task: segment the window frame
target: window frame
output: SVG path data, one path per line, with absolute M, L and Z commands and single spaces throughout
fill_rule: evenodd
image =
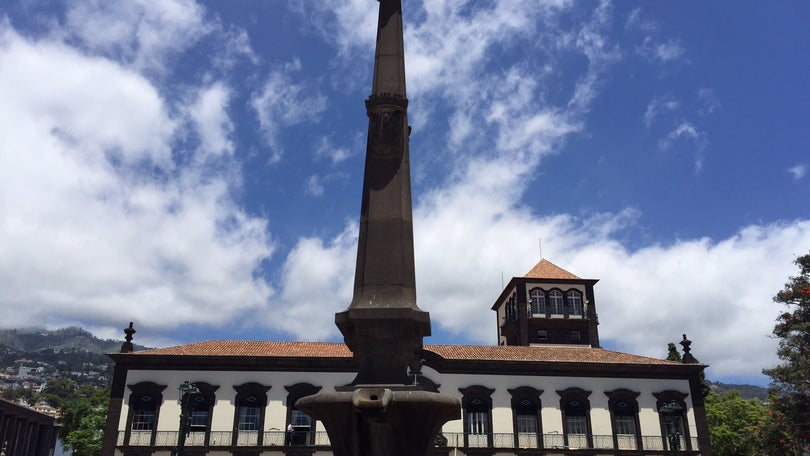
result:
M 147 409 L 139 408 L 133 410 L 130 429 L 134 431 L 155 431 L 156 413 L 154 409 Z
M 287 400 L 287 412 L 285 430 L 285 445 L 303 445 L 310 446 L 315 444 L 317 420 L 302 410 L 296 408 L 295 404 L 300 398 L 316 394 L 323 388 L 307 383 L 297 383 L 284 388 L 288 391 Z M 305 416 L 309 419 L 309 429 L 301 439 L 300 431 L 296 430 L 297 425 L 297 420 L 301 414 Z M 290 424 L 293 426 L 294 431 L 293 435 L 287 435 L 286 430 Z
M 462 398 L 464 441 L 464 448 L 470 448 L 470 436 L 475 436 L 486 435 L 486 447 L 493 448 L 492 400 L 491 395 L 496 390 L 479 385 L 475 385 L 468 387 L 458 389 L 462 394 Z
M 235 446 L 239 445 L 239 438 L 240 434 L 245 435 L 255 432 L 257 433 L 257 446 L 263 445 L 265 414 L 266 408 L 268 401 L 267 394 L 271 387 L 254 382 L 249 382 L 241 385 L 234 385 L 233 387 L 237 392 L 234 402 L 235 407 L 234 414 L 232 440 L 232 445 Z M 245 423 L 243 420 L 251 409 L 257 409 L 258 416 L 257 429 L 243 429 Z
M 532 288 L 529 293 L 529 315 L 532 317 L 546 317 L 548 308 L 546 300 L 545 291 L 539 287 Z
M 639 406 L 637 398 L 641 394 L 624 388 L 605 392 L 608 397 L 608 407 L 610 412 L 611 426 L 611 430 L 614 444 L 614 448 L 643 451 L 643 441 L 640 431 Z M 619 442 L 626 440 L 627 436 L 631 436 L 636 448 L 626 448 Z M 632 426 L 633 433 L 621 432 L 628 423 Z
M 162 392 L 167 388 L 167 385 L 162 385 L 152 382 L 146 381 L 131 385 L 127 385 L 131 392 L 128 399 L 128 412 L 124 438 L 125 444 L 129 445 L 131 441 L 132 433 L 136 432 L 139 436 L 145 433 L 149 433 L 150 446 L 154 446 L 159 422 L 161 406 L 163 402 L 163 396 Z M 148 428 L 140 429 L 135 429 L 134 426 L 142 427 L 145 422 L 149 422 Z M 148 415 L 152 419 L 143 421 Z
M 584 318 L 584 301 L 580 290 L 572 289 L 567 291 L 565 295 L 566 303 L 568 307 L 568 318 L 578 318 L 576 319 Z
M 552 317 L 564 318 L 565 314 L 565 295 L 558 289 L 551 289 L 548 294 L 549 300 L 548 298 L 549 315 Z
M 668 437 L 668 428 L 672 423 L 677 422 L 681 432 L 680 433 L 681 437 L 680 441 L 681 445 L 680 451 L 686 452 L 692 451 L 688 417 L 688 409 L 686 399 L 690 394 L 672 390 L 668 390 L 652 394 L 656 399 L 656 411 L 659 417 L 659 422 L 663 447 L 666 451 L 670 451 L 670 445 Z M 676 413 L 661 412 L 663 405 L 673 402 L 680 406 L 681 410 Z
M 515 445 L 524 448 L 543 448 L 544 444 L 543 439 L 543 431 L 541 415 L 542 406 L 541 397 L 543 391 L 529 386 L 523 386 L 516 388 L 507 390 L 511 395 L 510 404 L 513 416 L 513 429 Z M 528 420 L 534 429 L 526 431 L 527 425 L 523 422 Z
M 574 387 L 556 391 L 560 398 L 560 409 L 562 417 L 564 445 L 569 446 L 577 446 L 572 442 L 579 439 L 573 439 L 570 437 L 579 437 L 584 435 L 584 439 L 588 448 L 593 448 L 593 436 L 591 418 L 591 409 L 589 399 L 591 392 L 577 387 Z M 577 427 L 576 431 L 582 430 L 579 428 L 583 423 L 585 434 L 578 432 L 574 433 L 568 428 L 575 424 Z

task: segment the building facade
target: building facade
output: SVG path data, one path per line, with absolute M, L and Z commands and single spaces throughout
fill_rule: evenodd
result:
M 19 405 L 0 398 L 0 451 L 3 455 L 26 456 L 53 456 L 57 441 L 58 428 L 54 417 L 37 411 L 31 408 Z
M 593 287 L 597 280 L 581 279 L 544 260 L 523 277 L 513 278 L 492 307 L 496 311 L 499 346 L 427 345 L 420 351 L 421 367 L 409 369 L 409 378 L 427 390 L 456 395 L 461 400 L 461 419 L 445 424 L 435 443 L 435 453 L 451 455 L 651 455 L 660 454 L 711 455 L 699 376 L 706 365 L 667 361 L 606 350 L 599 346 Z M 179 386 L 188 381 L 199 389 L 189 398 L 191 424 L 185 442 L 186 455 L 309 455 L 330 453 L 329 439 L 322 425 L 294 406 L 299 398 L 324 391 L 332 391 L 351 382 L 358 370 L 350 350 L 342 343 L 234 341 L 207 341 L 182 346 L 110 355 L 116 363 L 103 456 L 169 455 L 177 444 L 181 410 Z

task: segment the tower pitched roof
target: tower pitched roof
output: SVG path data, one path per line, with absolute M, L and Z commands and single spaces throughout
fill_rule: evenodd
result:
M 546 279 L 568 279 L 581 280 L 581 278 L 558 266 L 545 259 L 541 259 L 533 268 L 524 275 L 525 278 Z

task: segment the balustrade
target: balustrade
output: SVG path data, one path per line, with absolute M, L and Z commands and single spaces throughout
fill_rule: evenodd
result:
M 645 450 L 661 452 L 668 450 L 668 443 L 660 436 L 640 436 L 641 448 L 635 435 L 619 435 L 614 439 L 614 435 L 594 435 L 590 436 L 578 434 L 565 436 L 558 433 L 543 434 L 541 439 L 536 434 L 526 433 L 514 434 L 508 433 L 480 434 L 442 433 L 447 442 L 445 448 L 463 450 L 467 448 L 525 449 L 540 448 L 551 449 L 582 449 L 632 451 Z M 127 443 L 125 432 L 121 431 L 118 437 L 118 447 L 159 447 L 170 448 L 177 445 L 178 431 L 161 431 L 153 433 L 149 431 L 131 431 Z M 308 432 L 306 438 L 289 439 L 284 431 L 265 431 L 261 436 L 261 447 L 277 447 L 313 446 L 328 448 L 330 444 L 326 431 Z M 234 431 L 213 431 L 208 434 L 207 448 L 231 448 L 235 443 L 237 447 L 259 447 L 259 431 L 236 431 L 237 437 L 234 442 Z M 187 437 L 185 445 L 189 447 L 199 447 L 206 446 L 206 432 L 193 432 Z M 697 438 L 690 438 L 692 454 L 696 454 L 698 447 Z M 681 439 L 681 451 L 688 455 L 685 439 Z

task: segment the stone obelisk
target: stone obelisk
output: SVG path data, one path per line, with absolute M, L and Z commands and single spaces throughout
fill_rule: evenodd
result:
M 354 291 L 353 299 L 347 310 L 336 314 L 335 321 L 358 364 L 358 374 L 351 384 L 337 390 L 303 398 L 295 405 L 322 421 L 326 427 L 335 456 L 425 455 L 429 450 L 432 438 L 446 421 L 459 417 L 460 405 L 455 397 L 422 390 L 408 375 L 408 366 L 417 364 L 424 337 L 430 335 L 430 316 L 416 305 L 411 189 L 410 185 L 408 103 L 406 91 L 401 0 L 380 0 L 372 92 L 366 103 L 369 122 Z
M 406 383 L 406 367 L 422 344 L 423 337 L 430 335 L 429 314 L 418 308 L 416 302 L 412 213 L 409 156 L 409 133 L 405 79 L 402 21 L 400 1 L 382 0 L 380 6 L 372 92 L 366 103 L 369 122 L 353 301 L 346 311 L 336 314 L 336 323 L 359 364 L 359 372 L 355 384 L 384 383 Z

